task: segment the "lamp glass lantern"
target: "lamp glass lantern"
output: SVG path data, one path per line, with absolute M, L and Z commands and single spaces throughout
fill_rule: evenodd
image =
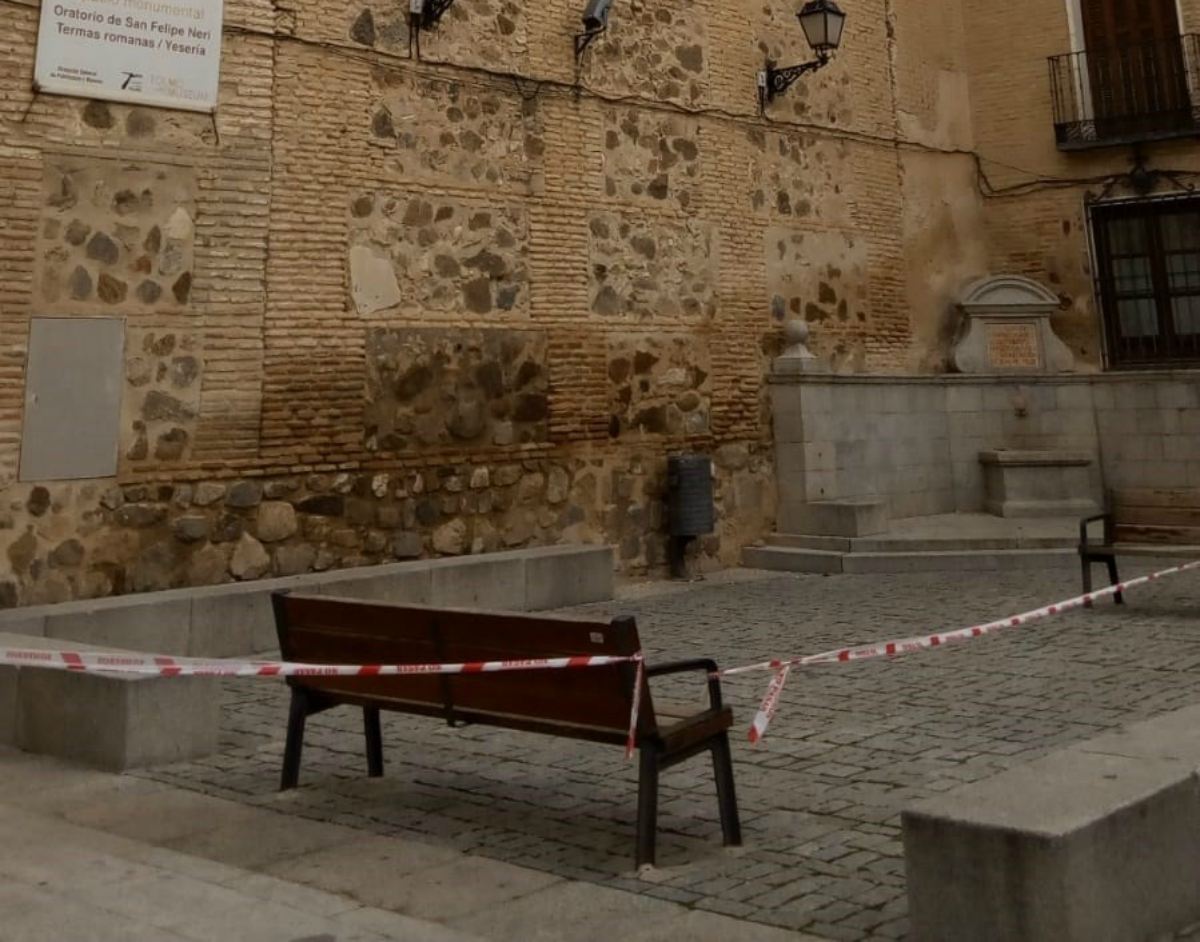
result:
M 846 15 L 833 0 L 809 0 L 797 15 L 808 42 L 819 57 L 826 58 L 840 46 Z

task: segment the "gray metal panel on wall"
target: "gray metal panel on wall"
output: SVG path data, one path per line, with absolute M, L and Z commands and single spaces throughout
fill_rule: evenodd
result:
M 30 329 L 20 473 L 21 481 L 34 481 L 106 477 L 116 474 L 123 371 L 124 321 L 120 318 L 58 317 L 34 317 Z

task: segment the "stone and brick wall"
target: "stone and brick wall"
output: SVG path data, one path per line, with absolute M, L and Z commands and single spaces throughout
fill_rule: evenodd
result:
M 963 285 L 998 265 L 1064 284 L 1063 293 L 1083 299 L 1082 277 L 1045 271 L 1052 258 L 1079 264 L 1077 243 L 1063 243 L 1060 206 L 1040 212 L 1036 243 L 1018 251 L 1019 217 L 980 195 L 971 150 L 989 111 L 1024 106 L 1028 95 L 998 102 L 999 61 L 972 45 L 988 41 L 975 0 L 858 0 L 837 60 L 758 114 L 755 76 L 768 56 L 783 65 L 809 58 L 791 0 L 635 0 L 614 5 L 611 27 L 576 65 L 570 47 L 583 4 L 574 1 L 456 0 L 437 31 L 411 36 L 402 5 L 374 0 L 227 0 L 220 105 L 215 117 L 32 94 L 38 0 L 0 0 L 0 566 L 0 604 L 25 603 L 563 540 L 611 540 L 627 573 L 663 563 L 662 495 L 668 453 L 699 449 L 716 455 L 720 531 L 698 547 L 707 560 L 733 562 L 741 545 L 769 529 L 775 503 L 769 403 L 763 378 L 785 317 L 803 315 L 814 325 L 813 346 L 844 372 L 944 370 L 956 325 L 952 302 Z M 90 481 L 18 481 L 31 317 L 119 317 L 127 336 L 114 476 Z M 987 27 L 992 39 L 1040 66 L 1044 40 L 1008 41 L 1013 31 L 1045 20 L 1009 9 L 1013 23 Z M 1010 130 L 1031 141 L 1050 129 L 1015 115 L 1011 129 L 988 124 L 986 144 L 1001 154 Z

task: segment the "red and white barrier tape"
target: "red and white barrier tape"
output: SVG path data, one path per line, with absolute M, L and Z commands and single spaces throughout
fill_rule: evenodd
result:
M 771 670 L 775 674 L 749 731 L 748 737 L 752 743 L 757 743 L 764 737 L 775 713 L 790 671 L 794 668 L 843 663 L 897 656 L 933 649 L 954 642 L 971 640 L 1003 630 L 1022 626 L 1092 604 L 1096 600 L 1113 596 L 1175 574 L 1200 569 L 1200 560 L 1170 568 L 1018 615 L 959 630 L 830 651 L 819 654 L 782 660 L 774 660 L 719 671 L 720 676 L 731 676 L 750 672 Z
M 73 671 L 104 672 L 154 676 L 283 677 L 376 677 L 463 674 L 560 669 L 579 669 L 640 662 L 641 656 L 589 656 L 440 664 L 360 665 L 329 665 L 285 662 L 221 660 L 105 652 L 77 652 L 14 648 L 0 649 L 0 665 L 36 667 Z
M 219 660 L 103 652 L 80 652 L 0 647 L 0 665 L 82 672 L 104 672 L 167 677 L 190 676 L 274 678 L 289 677 L 331 677 L 364 678 L 398 676 L 473 674 L 560 669 L 583 669 L 635 663 L 636 669 L 626 753 L 630 759 L 635 749 L 644 675 L 644 658 L 640 653 L 630 656 L 591 656 L 437 664 L 363 665 L 324 665 L 284 662 Z
M 560 669 L 580 669 L 635 663 L 636 669 L 626 753 L 630 758 L 636 747 L 636 736 L 645 672 L 643 656 L 589 656 L 444 664 L 356 665 L 323 665 L 286 662 L 219 660 L 104 652 L 79 652 L 18 648 L 0 648 L 0 665 L 91 672 L 106 672 L 153 676 L 280 677 L 376 677 L 469 674 Z M 753 744 L 763 739 L 777 710 L 789 673 L 796 668 L 898 656 L 937 648 L 950 643 L 969 640 L 1052 617 L 1174 574 L 1200 569 L 1200 561 L 1177 566 L 1018 615 L 959 630 L 830 651 L 814 655 L 768 661 L 718 671 L 715 676 L 733 676 L 751 672 L 771 671 L 775 674 L 748 733 Z

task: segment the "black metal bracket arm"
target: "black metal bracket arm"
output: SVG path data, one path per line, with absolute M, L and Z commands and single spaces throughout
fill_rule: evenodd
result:
M 453 4 L 455 0 L 425 0 L 420 15 L 420 27 L 428 30 L 436 26 L 442 17 Z
M 575 56 L 577 60 L 581 57 L 588 47 L 601 35 L 606 32 L 607 27 L 602 27 L 598 29 L 585 31 L 574 36 L 574 46 Z
M 769 60 L 764 71 L 759 73 L 759 98 L 760 110 L 765 110 L 766 105 L 785 92 L 801 77 L 808 73 L 817 71 L 829 63 L 831 56 L 823 55 L 812 61 L 798 65 L 777 70 Z

